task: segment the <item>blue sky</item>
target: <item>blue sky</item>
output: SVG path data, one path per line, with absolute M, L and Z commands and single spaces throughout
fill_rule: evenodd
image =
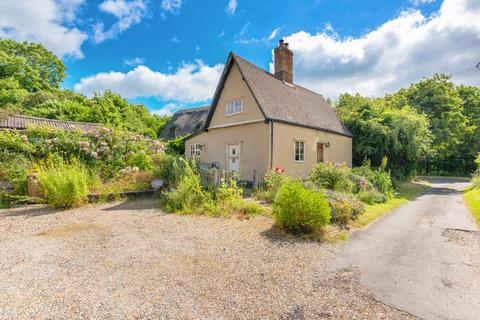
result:
M 280 38 L 285 37 L 290 43 L 295 55 L 294 81 L 334 99 L 342 92 L 357 92 L 372 96 L 384 94 L 437 72 L 452 73 L 456 82 L 479 85 L 480 72 L 475 71 L 475 61 L 480 63 L 480 25 L 477 21 L 480 11 L 479 0 L 427 0 L 385 1 L 331 0 L 284 1 L 222 0 L 209 1 L 181 0 L 38 0 L 33 3 L 26 0 L 5 0 L 0 5 L 0 37 L 41 42 L 48 48 L 62 57 L 68 68 L 68 74 L 63 86 L 88 95 L 111 88 L 135 102 L 142 102 L 159 114 L 167 114 L 180 108 L 208 104 L 229 51 L 233 51 L 267 70 L 272 60 L 271 52 Z

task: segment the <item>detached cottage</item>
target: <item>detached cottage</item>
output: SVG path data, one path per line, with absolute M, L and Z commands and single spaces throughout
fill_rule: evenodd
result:
M 275 74 L 270 73 L 245 60 L 234 53 L 230 53 L 215 93 L 202 131 L 191 135 L 186 141 L 186 157 L 197 158 L 202 162 L 217 166 L 221 170 L 238 172 L 242 180 L 253 181 L 256 174 L 265 172 L 270 168 L 280 167 L 285 169 L 286 174 L 297 177 L 306 177 L 315 163 L 327 161 L 352 165 L 352 134 L 341 122 L 325 98 L 321 95 L 297 85 L 293 81 L 293 53 L 284 41 L 280 39 L 279 46 L 274 50 Z

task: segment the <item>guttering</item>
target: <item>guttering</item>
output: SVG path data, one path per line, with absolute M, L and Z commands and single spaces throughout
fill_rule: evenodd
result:
M 291 121 L 284 120 L 271 118 L 267 118 L 267 120 L 291 125 L 296 126 L 313 129 L 329 133 L 331 133 L 347 137 L 352 138 L 353 138 L 353 135 L 351 134 L 344 133 L 333 130 L 322 128 L 314 126 L 307 125 L 301 124 Z

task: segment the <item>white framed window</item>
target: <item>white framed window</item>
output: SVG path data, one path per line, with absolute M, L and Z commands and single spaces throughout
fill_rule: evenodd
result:
M 201 156 L 202 144 L 198 143 L 194 143 L 196 144 L 190 144 L 190 158 L 196 158 Z
M 226 115 L 228 116 L 236 114 L 243 112 L 243 99 L 235 99 L 237 100 L 228 101 L 226 104 Z
M 297 162 L 304 162 L 305 160 L 305 143 L 304 141 L 296 140 L 294 142 L 294 161 Z

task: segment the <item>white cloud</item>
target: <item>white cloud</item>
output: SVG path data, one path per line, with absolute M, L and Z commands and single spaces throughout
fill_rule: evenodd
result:
M 161 5 L 162 10 L 173 14 L 178 14 L 180 11 L 182 4 L 182 0 L 162 0 Z
M 179 109 L 182 107 L 174 103 L 168 103 L 160 109 L 158 109 L 150 110 L 151 113 L 156 115 L 163 116 L 167 116 L 172 114 Z
M 175 36 L 171 39 L 171 42 L 180 43 L 181 41 L 177 38 L 179 37 Z
M 66 25 L 73 21 L 75 17 L 77 9 L 83 4 L 83 0 L 42 0 L 30 1 L 8 0 L 0 0 L 0 38 L 6 38 L 18 41 L 30 41 L 42 43 L 45 47 L 61 57 L 68 56 L 76 58 L 82 58 L 83 54 L 80 47 L 87 38 L 87 34 L 74 27 L 70 27 Z
M 274 29 L 268 37 L 267 40 L 272 40 L 276 38 L 278 33 L 281 29 L 282 28 L 277 28 L 275 29 Z
M 225 31 L 223 29 L 218 35 L 219 38 L 224 36 L 225 35 Z
M 123 64 L 126 66 L 135 66 L 144 64 L 145 60 L 145 58 L 137 57 L 130 59 L 125 59 L 123 60 Z
M 140 23 L 142 19 L 146 16 L 148 12 L 146 2 L 145 0 L 134 0 L 130 1 L 124 0 L 106 0 L 99 5 L 99 9 L 105 13 L 110 14 L 117 18 L 117 20 L 108 30 L 104 30 L 104 24 L 100 22 L 93 26 L 94 32 L 94 40 L 96 43 L 100 43 L 106 40 L 113 38 L 117 36 L 134 25 Z
M 425 4 L 430 4 L 436 1 L 434 0 L 410 0 L 410 4 L 411 3 L 415 6 L 419 6 Z
M 199 102 L 208 100 L 212 97 L 224 65 L 206 66 L 199 60 L 194 63 L 186 63 L 181 66 L 173 73 L 163 73 L 152 70 L 145 66 L 138 66 L 127 73 L 117 72 L 100 73 L 89 77 L 83 78 L 74 86 L 74 90 L 87 95 L 91 95 L 95 92 L 102 92 L 106 90 L 111 90 L 119 93 L 127 98 L 148 97 L 156 97 L 165 101 L 174 100 L 183 103 Z
M 229 0 L 226 10 L 227 13 L 232 15 L 235 14 L 238 5 L 238 1 L 236 0 Z
M 280 27 L 279 27 L 275 29 L 267 36 L 260 38 L 239 39 L 234 42 L 236 43 L 248 45 L 249 44 L 260 43 L 262 42 L 267 43 L 270 41 L 275 39 L 282 28 Z M 243 35 L 246 32 L 245 27 L 239 35 L 239 36 Z
M 444 0 L 439 11 L 430 17 L 423 16 L 420 11 L 408 11 L 381 25 L 377 29 L 357 38 L 340 38 L 335 34 L 320 33 L 312 34 L 302 31 L 289 35 L 285 40 L 290 43 L 290 47 L 294 52 L 294 81 L 329 97 L 336 98 L 341 92 L 360 93 L 366 95 L 380 95 L 397 90 L 434 73 L 452 73 L 455 82 L 480 86 L 480 72 L 474 68 L 480 60 L 480 24 L 477 20 L 480 16 L 480 0 Z

